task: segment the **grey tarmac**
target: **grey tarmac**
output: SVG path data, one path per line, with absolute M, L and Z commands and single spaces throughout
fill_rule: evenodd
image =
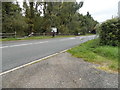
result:
M 2 75 L 2 87 L 5 88 L 118 88 L 118 74 L 114 73 L 111 73 L 96 69 L 95 67 L 99 66 L 100 65 L 89 63 L 90 62 L 85 62 L 83 59 L 79 58 L 72 57 L 70 53 L 65 52 L 55 56 L 42 61 L 28 66 L 12 72 Z
M 87 41 L 91 39 L 93 39 L 97 36 L 96 35 L 92 35 L 90 36 L 82 36 L 76 37 L 60 38 L 56 38 L 40 40 L 28 40 L 16 41 L 12 41 L 2 42 L 2 47 L 0 47 L 1 50 L 2 48 L 2 72 L 4 72 L 12 69 L 23 65 L 39 59 L 50 55 L 61 51 L 67 49 L 68 49 L 76 45 L 80 45 L 79 44 Z

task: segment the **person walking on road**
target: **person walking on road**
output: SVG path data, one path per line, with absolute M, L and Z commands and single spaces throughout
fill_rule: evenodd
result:
M 53 30 L 52 35 L 52 37 L 55 37 L 55 32 Z

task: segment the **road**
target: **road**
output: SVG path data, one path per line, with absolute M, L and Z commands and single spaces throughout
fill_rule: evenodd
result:
M 73 57 L 72 55 L 66 52 L 62 53 L 61 53 L 47 59 L 42 61 L 28 66 L 2 75 L 2 88 L 114 88 L 118 88 L 118 74 L 116 73 L 105 72 L 105 71 L 97 69 L 100 65 L 87 62 L 80 58 Z M 119 89 L 115 89 L 117 90 Z
M 4 42 L 2 43 L 2 47 L 0 47 L 1 50 L 2 48 L 2 72 L 12 69 L 19 66 L 23 65 L 32 61 L 37 60 L 46 56 L 59 52 L 63 50 L 68 49 L 74 46 L 87 41 L 91 39 L 93 39 L 97 36 L 93 35 L 90 35 L 92 36 L 81 36 L 77 37 L 61 38 L 56 38 L 40 40 L 28 40 L 14 41 L 10 41 Z

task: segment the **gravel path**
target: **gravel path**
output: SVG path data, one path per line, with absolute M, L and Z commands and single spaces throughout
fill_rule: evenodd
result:
M 26 67 L 9 73 L 2 76 L 2 82 L 3 88 L 118 88 L 118 74 L 115 74 L 102 71 L 94 68 L 94 66 L 99 66 L 96 64 L 94 64 L 86 62 L 83 60 L 78 58 L 72 57 L 69 53 L 65 52 L 50 58 L 46 60 L 44 60 L 40 62 Z

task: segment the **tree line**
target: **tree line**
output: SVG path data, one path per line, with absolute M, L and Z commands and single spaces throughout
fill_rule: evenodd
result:
M 23 8 L 21 8 L 18 2 L 2 2 L 2 32 L 5 33 L 11 33 L 16 32 L 18 36 L 26 36 L 30 34 L 31 32 L 38 33 L 50 33 L 52 27 L 56 27 L 58 29 L 57 34 L 71 34 L 78 35 L 79 33 L 84 35 L 88 33 L 96 33 L 96 31 L 95 27 L 98 22 L 93 19 L 89 12 L 86 13 L 86 15 L 83 15 L 78 12 L 81 7 L 83 6 L 83 2 L 77 3 L 79 2 L 40 2 L 34 1 L 36 2 L 31 2 L 24 0 L 23 4 Z

